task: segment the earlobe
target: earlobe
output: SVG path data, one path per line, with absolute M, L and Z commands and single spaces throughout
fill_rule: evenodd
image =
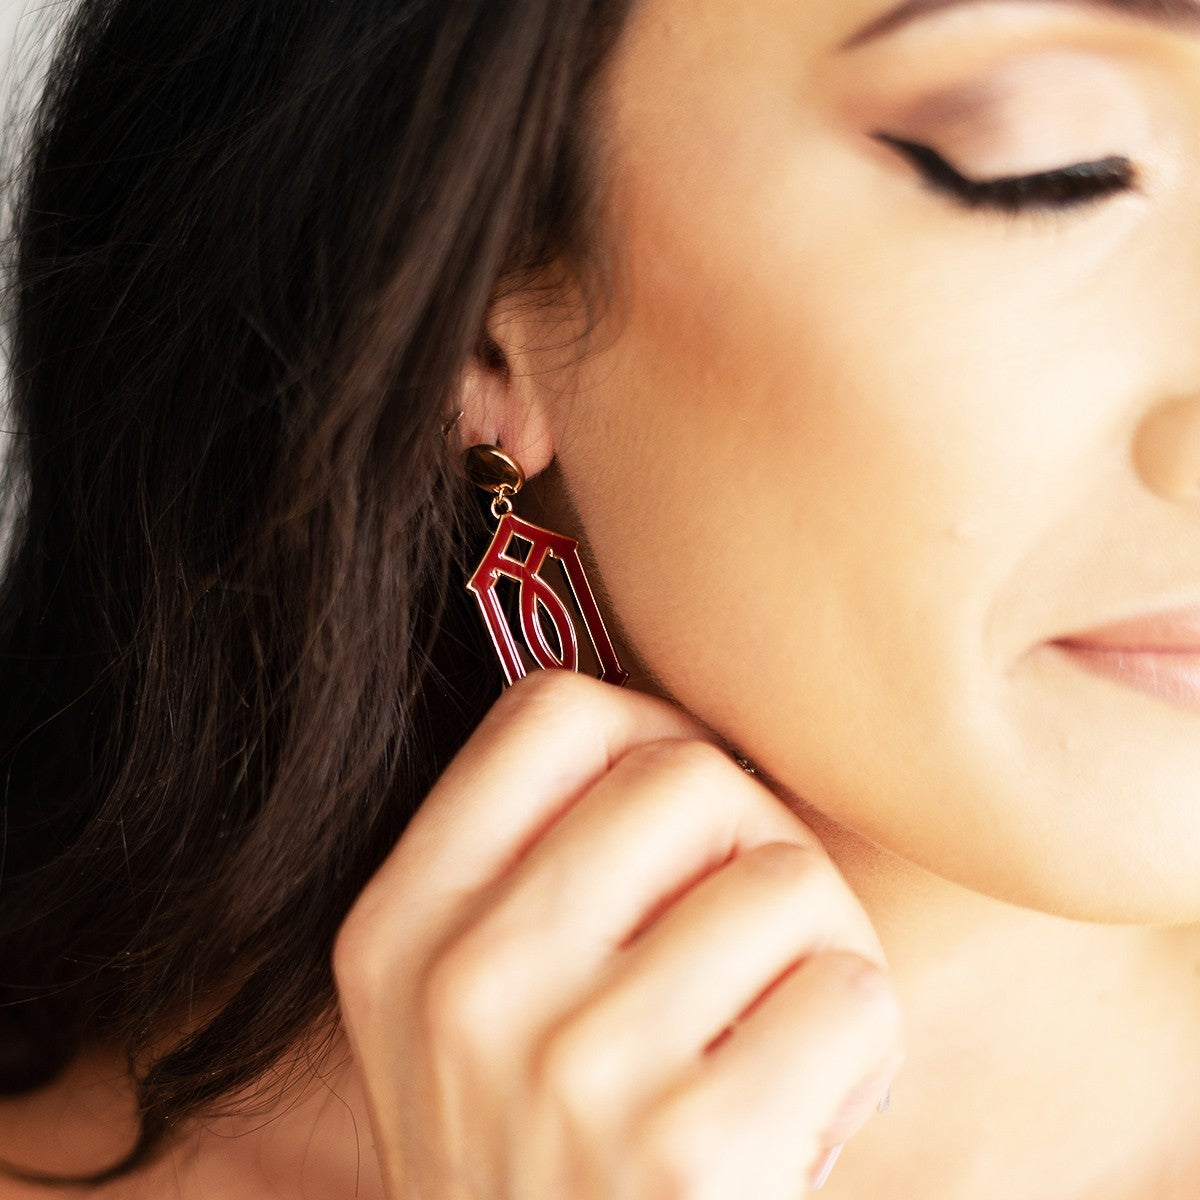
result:
M 554 455 L 553 438 L 544 417 L 544 406 L 536 385 L 536 372 L 521 369 L 519 358 L 489 338 L 464 368 L 448 417 L 448 435 L 454 449 L 461 453 L 478 444 L 498 446 L 519 462 L 527 477 L 534 477 L 548 466 Z

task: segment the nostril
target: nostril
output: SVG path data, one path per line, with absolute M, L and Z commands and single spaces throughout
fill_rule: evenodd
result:
M 1135 436 L 1133 447 L 1133 463 L 1140 477 L 1149 488 L 1164 499 L 1176 502 L 1200 501 L 1200 395 L 1161 404 L 1145 416 Z

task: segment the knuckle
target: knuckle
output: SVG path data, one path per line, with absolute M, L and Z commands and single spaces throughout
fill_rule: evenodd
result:
M 483 938 L 474 932 L 462 935 L 432 959 L 423 972 L 419 989 L 419 1008 L 427 1034 L 436 1042 L 451 1042 L 460 1046 L 472 1045 L 480 1041 L 489 1029 L 501 1028 L 507 1022 L 506 993 L 509 974 L 503 967 L 504 954 L 495 943 L 485 946 Z
M 749 876 L 769 884 L 780 884 L 787 888 L 801 888 L 806 891 L 813 888 L 828 888 L 827 871 L 820 868 L 828 866 L 826 860 L 814 847 L 797 842 L 773 841 L 754 846 L 739 857 L 740 868 Z
M 822 850 L 799 843 L 778 841 L 760 845 L 742 854 L 736 862 L 751 885 L 774 895 L 779 903 L 802 918 L 806 924 L 824 924 L 838 921 L 848 900 L 847 890 L 841 878 Z
M 812 854 L 805 869 L 797 872 L 788 885 L 793 905 L 800 913 L 820 914 L 825 921 L 835 923 L 844 917 L 852 904 L 844 881 L 830 863 L 821 856 Z
M 658 781 L 669 782 L 673 787 L 683 790 L 708 784 L 720 777 L 732 778 L 736 768 L 724 753 L 713 744 L 697 739 L 666 739 L 645 743 L 631 750 L 624 756 L 623 765 L 625 769 Z
M 358 1012 L 368 1007 L 374 999 L 387 991 L 391 972 L 391 962 L 382 942 L 376 937 L 373 923 L 357 908 L 351 911 L 336 935 L 332 951 L 332 970 L 342 1008 Z
M 828 960 L 826 965 L 849 1003 L 877 1029 L 891 1040 L 899 1039 L 902 1023 L 902 1012 L 899 999 L 887 971 L 879 965 L 859 955 L 847 952 L 830 952 L 822 957 Z
M 736 868 L 743 872 L 749 886 L 762 892 L 783 910 L 790 911 L 803 926 L 812 930 L 819 948 L 835 944 L 843 938 L 853 936 L 859 949 L 870 946 L 875 939 L 860 904 L 823 848 L 817 843 L 781 840 L 762 844 L 744 852 L 736 861 Z
M 554 1105 L 576 1123 L 579 1117 L 606 1106 L 620 1087 L 622 1078 L 617 1056 L 611 1052 L 607 1039 L 596 1032 L 593 1021 L 577 1019 L 552 1031 L 535 1051 L 532 1061 L 532 1072 L 535 1089 L 553 1101 Z

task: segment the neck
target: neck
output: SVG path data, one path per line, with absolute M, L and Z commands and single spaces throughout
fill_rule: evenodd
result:
M 791 796 L 788 805 L 812 828 L 866 910 L 882 942 L 906 1017 L 908 1057 L 894 1084 L 892 1109 L 854 1137 L 821 1195 L 829 1200 L 853 1200 L 882 1195 L 940 1200 L 1190 1200 L 1200 1195 L 1200 1019 L 1200 925 L 1176 928 L 1104 925 L 1072 920 L 1000 902 L 937 877 L 855 835 Z M 679 701 L 624 647 L 632 672 L 631 687 Z
M 1193 1150 L 1200 1114 L 1200 928 L 1168 929 L 1087 924 L 1017 908 L 962 889 L 892 857 L 807 811 L 809 821 L 867 910 L 882 940 L 907 1016 L 909 1057 L 895 1084 L 893 1112 L 875 1122 L 848 1147 L 825 1193 L 833 1198 L 887 1194 L 989 1200 L 993 1197 L 1117 1200 L 1195 1196 L 1200 1185 L 1200 1159 Z

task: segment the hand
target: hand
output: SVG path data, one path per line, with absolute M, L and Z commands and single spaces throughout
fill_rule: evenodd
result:
M 689 718 L 664 702 L 561 672 L 534 675 L 505 694 L 445 774 L 350 914 L 337 940 L 334 965 L 345 1024 L 367 1091 L 384 1180 L 392 1200 L 789 1200 L 804 1194 L 831 1151 L 870 1117 L 898 1063 L 899 1014 L 878 941 L 863 911 L 809 830 L 768 789 L 737 767 Z

